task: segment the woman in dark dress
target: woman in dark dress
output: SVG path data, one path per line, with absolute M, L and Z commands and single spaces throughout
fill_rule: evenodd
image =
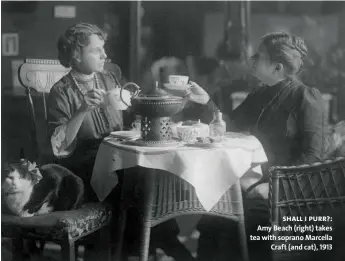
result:
M 253 56 L 252 74 L 264 84 L 254 89 L 240 106 L 233 112 L 223 112 L 231 115 L 231 124 L 227 127 L 231 131 L 241 131 L 248 132 L 257 137 L 263 146 L 269 162 L 262 168 L 264 176 L 260 179 L 253 178 L 251 170 L 245 174 L 241 181 L 244 192 L 244 203 L 247 235 L 255 235 L 258 224 L 263 225 L 269 224 L 269 214 L 267 205 L 268 193 L 268 167 L 275 165 L 293 165 L 313 162 L 322 160 L 324 141 L 323 105 L 321 93 L 316 89 L 306 86 L 297 79 L 296 75 L 300 70 L 303 64 L 303 60 L 307 54 L 307 49 L 302 39 L 283 32 L 269 34 L 263 37 L 258 52 Z M 198 228 L 201 233 L 199 243 L 199 260 L 214 260 L 216 249 L 206 248 L 214 243 L 213 237 L 217 231 L 221 232 L 228 223 L 219 222 L 206 216 L 200 220 Z M 192 92 L 190 100 L 203 105 L 204 112 L 213 111 L 217 109 L 215 104 L 211 101 L 207 93 L 196 83 L 192 83 Z M 262 245 L 256 243 L 258 252 L 254 251 L 249 241 L 250 254 L 261 260 L 269 260 L 269 251 L 263 251 Z M 223 251 L 219 255 L 223 260 L 231 258 Z
M 123 82 L 120 68 L 116 67 L 112 73 L 103 69 L 107 56 L 104 49 L 106 34 L 94 24 L 81 23 L 70 27 L 59 39 L 58 43 L 59 61 L 63 66 L 72 68 L 70 72 L 59 80 L 51 89 L 48 100 L 48 133 L 54 154 L 60 164 L 68 168 L 84 180 L 86 201 L 99 201 L 91 187 L 90 182 L 94 164 L 98 149 L 102 139 L 113 131 L 122 130 L 127 121 L 129 126 L 131 122 L 130 111 L 115 110 L 104 102 L 104 92 L 120 87 Z M 154 243 L 168 254 L 182 261 L 191 259 L 189 253 L 177 238 L 179 231 L 176 220 L 170 220 L 155 228 L 152 235 Z M 119 201 L 119 185 L 107 199 L 114 205 L 115 214 Z M 137 231 L 132 227 L 139 222 L 128 226 L 132 229 L 127 233 L 137 235 Z

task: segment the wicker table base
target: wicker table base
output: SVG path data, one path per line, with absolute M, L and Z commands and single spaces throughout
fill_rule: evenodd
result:
M 140 168 L 140 172 L 135 179 L 130 175 L 125 175 L 122 186 L 121 197 L 121 213 L 119 221 L 119 229 L 115 260 L 120 261 L 124 232 L 126 225 L 126 212 L 129 207 L 134 207 L 133 201 L 129 200 L 133 197 L 133 184 L 135 184 L 135 194 L 140 201 L 139 209 L 143 212 L 141 223 L 142 227 L 140 239 L 140 261 L 147 261 L 149 249 L 150 241 L 151 228 L 167 220 L 181 215 L 194 214 L 205 214 L 228 218 L 237 221 L 239 230 L 242 255 L 244 261 L 249 260 L 245 227 L 242 195 L 239 181 L 227 191 L 215 206 L 208 213 L 202 206 L 195 193 L 195 189 L 189 183 L 174 175 L 164 171 L 144 168 Z M 128 186 L 132 189 L 127 190 Z

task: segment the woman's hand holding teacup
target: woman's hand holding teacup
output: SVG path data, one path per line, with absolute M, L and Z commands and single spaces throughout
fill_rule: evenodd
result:
M 105 90 L 101 89 L 95 89 L 88 91 L 84 96 L 84 101 L 82 105 L 82 109 L 87 111 L 88 110 L 92 109 L 92 108 L 101 106 L 104 102 L 104 96 Z
M 188 83 L 191 85 L 190 90 L 189 99 L 194 102 L 196 103 L 203 104 L 207 104 L 210 99 L 210 97 L 208 93 L 200 86 L 196 83 L 191 81 Z

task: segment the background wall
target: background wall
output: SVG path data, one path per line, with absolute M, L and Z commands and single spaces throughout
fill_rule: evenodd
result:
M 23 96 L 24 88 L 19 85 L 15 87 L 17 95 L 13 95 L 12 72 L 11 64 L 13 60 L 20 62 L 27 58 L 57 59 L 57 41 L 59 36 L 70 26 L 79 22 L 85 22 L 94 23 L 102 27 L 106 16 L 107 12 L 112 12 L 116 6 L 109 7 L 108 2 L 83 2 L 79 1 L 73 2 L 53 2 L 47 1 L 43 2 L 31 2 L 28 6 L 27 2 L 10 2 L 10 4 L 2 2 L 1 26 L 2 33 L 19 33 L 19 56 L 1 56 L 1 78 L 2 104 L 2 157 L 13 158 L 18 158 L 20 149 L 24 147 L 24 151 L 28 157 L 31 151 L 30 134 L 30 124 L 28 111 L 25 96 Z M 45 141 L 45 124 L 43 120 L 43 106 L 42 99 L 34 98 L 34 102 L 38 120 L 39 143 L 43 145 Z M 76 17 L 71 19 L 61 18 L 54 18 L 53 13 L 55 5 L 70 5 L 76 7 Z M 129 57 L 126 52 L 122 52 L 121 55 Z
M 20 12 L 6 12 L 6 8 L 2 10 L 1 25 L 2 33 L 19 33 L 19 55 L 15 57 L 10 57 L 2 56 L 1 61 L 2 73 L 1 71 L 2 88 L 10 88 L 12 84 L 11 69 L 11 62 L 13 59 L 34 58 L 57 59 L 57 42 L 58 38 L 69 26 L 79 22 L 85 22 L 94 23 L 103 27 L 104 18 L 107 8 L 107 2 L 91 2 L 87 1 L 65 2 L 46 1 L 44 2 L 37 2 L 32 12 L 25 12 L 25 9 Z M 53 17 L 53 10 L 55 5 L 71 5 L 76 6 L 76 17 L 71 19 Z M 1 3 L 3 7 L 4 2 Z

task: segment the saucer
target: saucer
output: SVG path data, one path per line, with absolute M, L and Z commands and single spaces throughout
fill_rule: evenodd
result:
M 115 132 L 111 132 L 110 135 L 114 137 L 124 139 L 128 139 L 133 140 L 131 139 L 136 139 L 140 138 L 141 134 L 139 132 L 135 131 L 113 131 Z
M 164 86 L 166 91 L 173 95 L 181 96 L 185 96 L 189 94 L 190 93 L 190 89 L 191 85 L 190 84 L 182 85 L 176 85 L 168 83 L 165 83 Z
M 179 85 L 168 83 L 164 83 L 164 87 L 168 88 L 167 89 L 180 91 L 184 91 L 188 90 L 191 86 L 191 84 Z

